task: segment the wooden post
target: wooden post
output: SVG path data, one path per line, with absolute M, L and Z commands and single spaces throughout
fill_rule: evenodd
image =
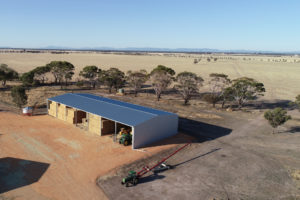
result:
M 89 131 L 89 113 L 86 113 L 87 127 L 87 131 Z
M 58 116 L 58 103 L 56 101 L 56 119 Z
M 49 116 L 49 100 L 47 100 L 47 113 Z
M 76 108 L 74 113 L 75 115 L 75 126 L 77 126 L 77 109 Z
M 100 136 L 102 136 L 102 117 L 100 115 Z
M 115 131 L 114 138 L 114 142 L 116 142 L 117 138 L 117 134 L 116 136 L 117 132 L 117 122 L 115 120 Z
M 67 121 L 67 106 L 65 106 L 65 121 Z

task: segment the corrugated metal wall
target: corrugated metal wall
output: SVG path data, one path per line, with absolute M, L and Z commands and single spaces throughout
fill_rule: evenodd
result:
M 176 115 L 166 115 L 164 116 L 158 116 L 137 126 L 134 127 L 133 147 L 134 149 L 143 147 L 147 145 L 160 140 L 177 134 L 178 132 L 178 116 Z

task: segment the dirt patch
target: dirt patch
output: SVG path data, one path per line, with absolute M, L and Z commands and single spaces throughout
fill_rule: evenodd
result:
M 39 179 L 32 182 L 23 182 L 24 186 L 11 183 L 16 187 L 12 190 L 10 189 L 2 194 L 6 197 L 17 197 L 17 199 L 88 199 L 104 199 L 106 198 L 100 188 L 96 186 L 96 178 L 107 173 L 116 168 L 139 159 L 146 158 L 159 152 L 173 147 L 178 139 L 173 139 L 161 146 L 160 145 L 144 148 L 144 151 L 133 151 L 130 146 L 126 147 L 113 142 L 111 137 L 102 137 L 91 134 L 64 122 L 46 115 L 42 116 L 27 117 L 5 112 L 0 112 L 0 158 L 7 158 L 26 160 L 33 162 L 44 163 L 50 165 L 45 172 L 40 175 Z M 12 181 L 24 177 L 31 177 L 31 173 L 35 171 L 24 171 L 21 164 L 16 166 L 16 173 L 12 172 L 8 173 L 12 178 Z
M 81 149 L 81 146 L 79 142 L 75 141 L 70 141 L 62 137 L 60 139 L 59 137 L 56 141 L 60 142 L 67 145 L 76 150 L 77 149 Z

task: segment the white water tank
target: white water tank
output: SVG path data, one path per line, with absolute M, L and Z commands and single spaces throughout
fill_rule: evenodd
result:
M 23 108 L 23 115 L 26 115 L 31 116 L 33 111 L 33 108 L 31 107 L 27 107 Z

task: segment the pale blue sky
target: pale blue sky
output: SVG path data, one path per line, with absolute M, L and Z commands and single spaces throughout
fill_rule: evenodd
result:
M 112 47 L 116 48 L 133 47 L 180 48 L 206 48 L 229 49 L 264 50 L 279 51 L 300 51 L 300 0 L 294 0 L 193 0 L 82 0 L 0 0 L 0 46 L 36 48 L 50 46 L 57 46 L 77 48 L 88 47 Z

